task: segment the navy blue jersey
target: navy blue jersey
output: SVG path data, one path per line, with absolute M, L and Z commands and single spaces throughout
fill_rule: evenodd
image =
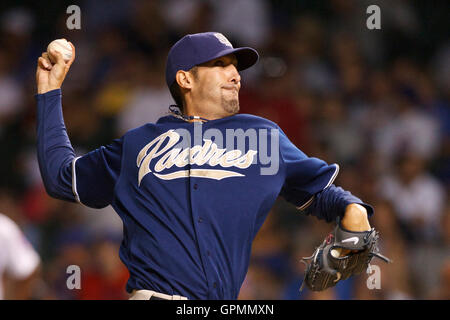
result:
M 62 121 L 60 89 L 38 96 L 38 153 L 41 171 L 47 190 L 52 196 L 71 201 L 77 201 L 87 206 L 97 208 L 111 205 L 123 221 L 123 239 L 120 249 L 120 258 L 131 273 L 126 290 L 148 289 L 172 295 L 181 295 L 193 299 L 236 299 L 248 268 L 252 242 L 279 194 L 300 209 L 311 207 L 318 208 L 314 215 L 330 220 L 343 213 L 346 204 L 353 202 L 363 203 L 357 198 L 347 197 L 344 202 L 335 200 L 333 205 L 339 212 L 322 204 L 330 202 L 327 192 L 338 172 L 338 166 L 306 155 L 292 144 L 276 123 L 256 116 L 240 114 L 205 122 L 187 122 L 173 115 L 164 116 L 155 124 L 148 124 L 128 132 L 122 137 L 79 158 L 75 158 Z M 321 211 L 328 212 L 326 218 Z

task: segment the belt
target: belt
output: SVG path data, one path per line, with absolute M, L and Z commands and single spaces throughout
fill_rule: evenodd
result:
M 157 292 L 151 290 L 147 290 L 141 289 L 143 290 L 133 290 L 129 299 L 130 300 L 188 300 L 187 297 L 176 295 L 169 295 Z

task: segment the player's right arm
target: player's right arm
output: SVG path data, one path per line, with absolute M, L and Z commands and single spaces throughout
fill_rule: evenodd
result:
M 68 137 L 62 115 L 61 96 L 61 86 L 75 58 L 75 48 L 71 43 L 72 49 L 72 59 L 66 64 L 59 52 L 50 52 L 56 59 L 56 63 L 52 64 L 47 53 L 43 53 L 38 59 L 36 73 L 37 93 L 36 97 L 37 105 L 37 151 L 40 170 L 47 193 L 51 196 L 56 198 L 74 201 L 73 193 L 71 189 L 70 163 L 74 160 L 75 154 Z
M 98 208 L 104 207 L 111 203 L 114 186 L 120 171 L 122 144 L 122 139 L 115 140 L 112 144 L 105 147 L 101 147 L 81 157 L 77 158 L 68 136 L 63 117 L 61 85 L 75 57 L 75 49 L 71 43 L 73 50 L 72 59 L 66 64 L 59 52 L 52 53 L 56 58 L 56 63 L 52 65 L 46 52 L 39 58 L 36 75 L 38 93 L 35 97 L 37 102 L 37 152 L 40 171 L 47 193 L 52 197 L 68 201 L 79 202 L 91 207 Z

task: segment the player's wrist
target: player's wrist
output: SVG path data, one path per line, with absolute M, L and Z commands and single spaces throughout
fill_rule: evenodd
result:
M 368 218 L 368 214 L 366 208 L 361 205 L 354 203 L 347 205 L 344 215 L 341 222 L 342 227 L 348 230 L 353 231 L 366 231 L 371 229 L 371 227 Z
M 38 86 L 37 91 L 38 94 L 44 94 L 54 90 L 60 89 L 62 87 L 60 86 Z

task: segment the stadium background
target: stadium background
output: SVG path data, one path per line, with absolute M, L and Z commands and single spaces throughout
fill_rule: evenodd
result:
M 450 47 L 448 24 L 450 12 L 448 1 L 388 1 L 342 0 L 320 1 L 246 0 L 208 1 L 182 0 L 154 1 L 98 0 L 77 2 L 81 9 L 81 30 L 68 30 L 66 9 L 74 1 L 3 1 L 0 5 L 0 211 L 17 222 L 42 258 L 42 266 L 30 299 L 127 299 L 124 288 L 128 273 L 117 257 L 121 236 L 121 221 L 109 207 L 99 211 L 52 199 L 45 193 L 38 168 L 35 147 L 35 62 L 51 40 L 64 37 L 76 45 L 77 57 L 63 86 L 64 117 L 73 146 L 79 155 L 108 142 L 134 127 L 157 120 L 172 102 L 164 81 L 165 58 L 171 45 L 184 34 L 214 30 L 225 34 L 235 46 L 248 45 L 258 49 L 262 57 L 257 67 L 242 73 L 241 111 L 265 117 L 278 123 L 296 145 L 309 155 L 340 164 L 341 170 L 336 183 L 373 205 L 377 211 L 370 222 L 381 231 L 381 250 L 396 262 L 390 266 L 374 261 L 381 269 L 381 290 L 368 290 L 366 274 L 339 283 L 336 288 L 320 293 L 298 292 L 304 268 L 299 259 L 310 254 L 332 227 L 311 217 L 306 217 L 284 201 L 277 202 L 254 243 L 250 268 L 240 294 L 240 299 L 450 299 L 450 160 Z M 66 268 L 70 265 L 79 265 L 82 272 L 82 290 L 68 290 Z M 375 3 L 381 8 L 381 30 L 368 30 L 366 7 Z

